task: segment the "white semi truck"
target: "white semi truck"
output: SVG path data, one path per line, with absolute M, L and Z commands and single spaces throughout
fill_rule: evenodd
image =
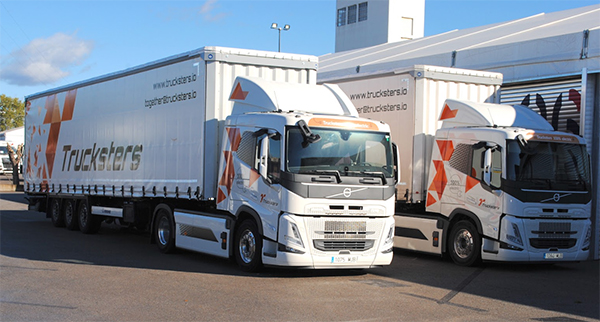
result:
M 431 66 L 416 66 L 412 69 L 359 78 L 350 76 L 339 80 L 326 80 L 338 84 L 354 102 L 361 116 L 386 121 L 392 128 L 392 137 L 399 147 L 401 176 L 397 191 L 395 246 L 400 248 L 450 256 L 458 265 L 471 265 L 483 260 L 525 262 L 581 261 L 588 259 L 591 237 L 591 191 L 589 159 L 583 138 L 573 134 L 556 132 L 544 118 L 522 106 L 496 105 L 502 74 Z
M 26 97 L 26 133 L 25 188 L 31 208 L 47 213 L 54 225 L 89 233 L 99 232 L 101 222 L 108 221 L 151 231 L 151 240 L 165 253 L 181 248 L 227 258 L 234 257 L 242 269 L 252 271 L 266 265 L 306 268 L 366 268 L 390 264 L 393 256 L 394 208 L 396 179 L 395 156 L 388 126 L 381 122 L 359 118 L 354 106 L 336 85 L 315 85 L 317 57 L 215 47 L 205 48 L 101 77 Z

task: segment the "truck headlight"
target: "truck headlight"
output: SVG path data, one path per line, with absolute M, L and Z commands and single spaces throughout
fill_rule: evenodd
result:
M 393 241 L 394 235 L 395 225 L 392 225 L 389 230 L 387 235 L 384 241 L 383 249 L 382 253 L 386 254 L 389 253 L 393 252 L 393 245 L 394 239 Z
M 302 247 L 300 248 L 304 248 L 303 242 L 299 232 L 299 230 L 296 224 L 294 223 L 289 222 L 289 228 L 288 233 L 284 235 L 284 239 L 288 242 L 292 244 Z
M 582 250 L 588 250 L 591 242 L 591 238 L 592 232 L 591 226 L 588 226 L 587 232 L 582 245 Z
M 298 226 L 287 218 L 282 222 L 282 232 L 283 237 L 278 246 L 279 251 L 292 253 L 303 254 L 304 252 L 304 244 Z
M 391 226 L 385 240 L 385 245 L 389 244 L 393 244 L 394 230 L 395 227 L 393 226 Z
M 513 243 L 518 245 L 523 246 L 523 242 L 521 236 L 518 226 L 516 223 L 512 223 L 512 234 L 511 234 L 507 232 L 506 237 L 507 240 Z

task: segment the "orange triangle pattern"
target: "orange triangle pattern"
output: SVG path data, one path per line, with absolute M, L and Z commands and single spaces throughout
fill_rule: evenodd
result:
M 453 143 L 451 140 L 436 140 L 443 161 L 449 161 L 452 155 L 454 150 Z
M 226 199 L 226 195 L 225 194 L 220 187 L 218 190 L 217 203 L 221 203 L 222 201 Z
M 478 184 L 480 183 L 480 181 L 470 176 L 467 176 L 466 178 L 465 193 L 472 189 L 474 187 Z
M 250 173 L 249 186 L 250 187 L 260 178 L 260 174 L 254 169 L 251 169 Z
M 444 167 L 443 162 L 438 160 L 433 160 L 434 165 L 436 169 L 436 174 L 428 190 L 437 192 L 438 196 L 438 199 L 441 199 L 447 183 L 447 180 Z
M 232 156 L 232 152 L 230 151 L 223 151 L 226 165 L 223 173 L 219 182 L 219 185 L 221 185 L 225 186 L 227 190 L 228 195 L 231 191 L 235 175 L 235 171 Z
M 428 207 L 436 203 L 437 201 L 434 196 L 430 193 L 428 193 L 426 205 L 426 207 Z
M 451 110 L 447 104 L 446 104 L 444 108 L 440 117 L 440 121 L 447 119 L 450 119 L 456 117 L 458 110 L 459 109 L 453 110 Z
M 232 100 L 245 100 L 248 94 L 248 91 L 243 91 L 240 83 L 238 83 L 235 88 L 229 99 Z
M 240 129 L 238 128 L 227 128 L 228 137 L 231 147 L 231 151 L 237 151 L 240 143 L 241 141 Z

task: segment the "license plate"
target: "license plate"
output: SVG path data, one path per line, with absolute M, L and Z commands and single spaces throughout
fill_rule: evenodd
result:
M 563 257 L 563 253 L 545 253 L 544 256 L 545 259 L 562 259 Z
M 358 261 L 358 256 L 335 256 L 331 258 L 331 263 L 354 263 Z

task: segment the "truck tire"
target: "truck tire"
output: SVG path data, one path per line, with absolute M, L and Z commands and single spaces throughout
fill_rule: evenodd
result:
M 62 211 L 64 218 L 65 225 L 68 230 L 78 230 L 79 228 L 79 224 L 77 216 L 76 201 L 71 199 L 72 200 L 66 200 L 63 205 L 63 211 Z
M 472 266 L 478 264 L 481 260 L 481 238 L 475 226 L 470 221 L 463 220 L 455 224 L 451 230 L 448 244 L 450 256 L 455 263 L 461 266 Z
M 102 218 L 91 214 L 87 201 L 81 201 L 78 209 L 77 214 L 78 222 L 80 231 L 85 234 L 94 234 L 98 232 L 101 226 Z
M 49 212 L 52 223 L 55 227 L 63 227 L 65 226 L 64 217 L 61 208 L 61 200 L 59 199 L 52 199 L 50 202 L 50 207 Z
M 175 227 L 173 217 L 170 210 L 164 208 L 160 208 L 157 213 L 154 228 L 155 226 L 154 232 L 155 240 L 160 251 L 166 254 L 174 252 L 176 248 L 175 243 Z
M 252 220 L 248 219 L 243 221 L 237 229 L 235 234 L 234 247 L 234 251 L 235 259 L 238 265 L 243 271 L 250 272 L 254 272 L 260 270 L 262 267 L 262 259 L 261 255 L 262 249 L 262 239 L 260 235 L 256 223 Z

